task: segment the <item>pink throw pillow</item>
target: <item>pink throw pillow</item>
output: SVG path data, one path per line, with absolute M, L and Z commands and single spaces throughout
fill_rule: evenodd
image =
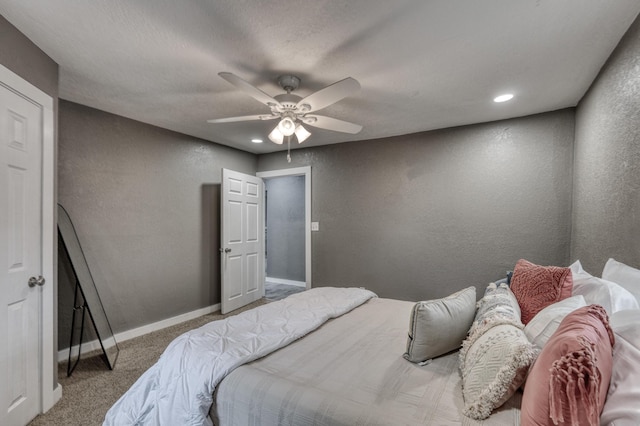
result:
M 542 266 L 534 264 L 524 259 L 520 259 L 515 266 L 511 282 L 510 287 L 517 299 L 521 309 L 521 317 L 522 323 L 526 325 L 536 314 L 547 306 L 571 296 L 573 287 L 571 269 L 562 267 L 552 266 Z
M 600 424 L 599 418 L 605 402 L 612 373 L 614 336 L 610 327 L 606 311 L 600 305 L 590 305 L 578 309 L 566 316 L 545 346 L 531 368 L 525 386 L 521 409 L 521 425 L 589 425 L 596 426 Z

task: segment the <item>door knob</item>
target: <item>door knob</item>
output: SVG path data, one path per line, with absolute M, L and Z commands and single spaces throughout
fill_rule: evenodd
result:
M 219 251 L 221 252 L 228 253 L 232 251 L 230 248 L 220 248 Z
M 35 276 L 30 277 L 28 281 L 29 288 L 30 287 L 35 287 L 36 285 L 41 286 L 43 286 L 44 285 L 46 280 L 45 279 L 42 275 L 39 275 L 37 279 Z

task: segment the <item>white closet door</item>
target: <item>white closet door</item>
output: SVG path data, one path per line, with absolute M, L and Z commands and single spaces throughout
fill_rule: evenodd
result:
M 40 412 L 40 350 L 41 296 L 45 282 L 42 276 L 42 145 L 43 126 L 40 107 L 18 94 L 0 85 L 0 275 L 0 367 L 0 398 L 1 402 L 0 425 L 25 425 Z

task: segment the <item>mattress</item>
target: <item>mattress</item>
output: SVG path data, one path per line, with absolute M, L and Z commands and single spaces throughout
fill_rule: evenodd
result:
M 452 425 L 520 425 L 521 393 L 517 392 L 511 399 L 484 421 L 476 421 L 461 414 L 463 405 L 457 352 L 437 358 L 425 366 L 410 363 L 401 356 L 405 350 L 412 302 L 375 298 L 341 317 L 331 320 L 305 337 L 263 358 L 237 368 L 218 385 L 210 415 L 214 423 L 221 426 L 234 425 Z

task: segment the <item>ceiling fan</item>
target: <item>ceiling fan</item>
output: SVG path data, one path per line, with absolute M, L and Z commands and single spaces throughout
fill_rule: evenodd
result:
M 356 134 L 362 129 L 360 125 L 313 113 L 341 100 L 360 89 L 360 84 L 354 79 L 349 77 L 334 83 L 304 98 L 290 93 L 298 88 L 301 79 L 293 75 L 283 75 L 278 78 L 278 84 L 287 92 L 272 97 L 234 74 L 227 72 L 220 72 L 218 75 L 268 107 L 272 113 L 215 119 L 208 120 L 209 123 L 225 123 L 243 121 L 280 119 L 279 123 L 268 136 L 271 141 L 277 144 L 282 144 L 285 136 L 289 139 L 294 134 L 300 144 L 312 134 L 302 125 L 304 124 L 323 129 L 345 133 Z

